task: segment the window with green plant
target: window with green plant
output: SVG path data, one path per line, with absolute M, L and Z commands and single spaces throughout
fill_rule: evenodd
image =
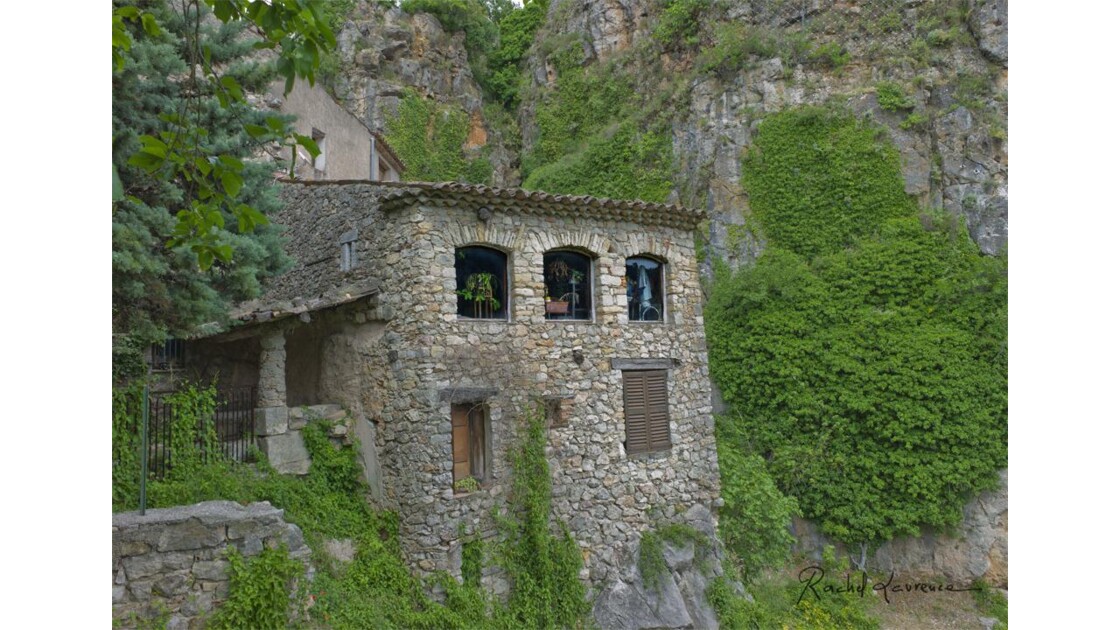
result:
M 546 319 L 562 319 L 591 320 L 593 311 L 591 284 L 591 258 L 587 255 L 576 251 L 558 250 L 544 253 L 544 270 L 546 294 Z
M 456 280 L 457 312 L 460 317 L 479 319 L 505 319 L 508 313 L 507 302 L 507 257 L 504 252 L 484 246 L 470 246 L 457 249 L 455 258 Z

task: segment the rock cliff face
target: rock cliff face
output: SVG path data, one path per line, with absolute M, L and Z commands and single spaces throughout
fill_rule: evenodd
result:
M 469 122 L 467 140 L 463 147 L 468 159 L 487 154 L 493 170 L 492 185 L 511 186 L 518 182 L 516 171 L 511 166 L 517 158 L 504 141 L 502 131 L 484 117 L 482 93 L 471 71 L 463 33 L 447 34 L 435 18 L 426 14 L 408 15 L 395 8 L 385 9 L 368 2 L 360 2 L 338 34 L 340 68 L 331 86 L 342 104 L 373 129 L 385 130 L 389 121 L 398 117 L 401 100 L 410 89 L 427 99 L 465 113 Z
M 706 207 L 713 215 L 709 235 L 712 252 L 734 264 L 758 253 L 761 242 L 736 235 L 749 214 L 749 193 L 739 186 L 740 163 L 761 117 L 787 107 L 808 104 L 838 103 L 885 126 L 902 155 L 906 189 L 928 207 L 940 207 L 965 218 L 972 237 L 985 253 L 996 254 L 1007 244 L 1007 166 L 1006 135 L 1007 25 L 1006 2 L 972 0 L 966 13 L 957 4 L 942 1 L 845 3 L 820 0 L 799 4 L 801 11 L 783 13 L 782 3 L 737 0 L 715 3 L 695 17 L 699 45 L 676 48 L 652 45 L 665 3 L 657 0 L 558 0 L 551 5 L 548 19 L 536 38 L 539 44 L 564 36 L 582 44 L 585 66 L 637 52 L 622 67 L 640 77 L 639 90 L 651 93 L 674 89 L 670 102 L 677 110 L 672 123 L 672 152 L 678 168 L 672 175 L 675 192 L 684 204 Z M 534 86 L 519 115 L 526 152 L 536 139 L 535 110 L 554 79 L 547 46 L 537 45 L 529 61 L 529 75 Z M 901 87 L 908 101 L 904 103 L 879 103 L 876 87 L 886 81 Z M 723 46 L 732 55 L 741 50 L 745 56 L 707 70 Z
M 734 265 L 756 256 L 764 245 L 749 229 L 749 193 L 740 186 L 741 162 L 760 121 L 766 114 L 797 105 L 840 105 L 883 126 L 900 152 L 906 189 L 924 205 L 964 217 L 971 235 L 985 253 L 995 254 L 1007 246 L 1007 9 L 1005 0 L 970 0 L 966 8 L 952 0 L 844 2 L 821 0 L 795 4 L 757 0 L 723 0 L 694 15 L 694 42 L 675 46 L 658 27 L 666 13 L 664 0 L 553 0 L 528 56 L 524 77 L 528 84 L 515 124 L 498 106 L 484 107 L 483 94 L 471 70 L 463 33 L 447 34 L 432 15 L 409 14 L 360 1 L 339 35 L 340 69 L 331 87 L 343 103 L 370 126 L 382 130 L 400 114 L 401 99 L 412 89 L 432 102 L 465 112 L 470 127 L 463 149 L 468 160 L 484 156 L 492 168 L 491 185 L 514 186 L 522 183 L 521 157 L 531 153 L 540 136 L 537 112 L 558 78 L 553 56 L 562 46 L 580 46 L 584 67 L 613 63 L 611 72 L 629 75 L 645 103 L 660 98 L 671 111 L 672 191 L 669 200 L 707 208 L 713 217 L 707 235 L 710 252 Z M 880 102 L 884 83 L 898 87 L 903 101 Z

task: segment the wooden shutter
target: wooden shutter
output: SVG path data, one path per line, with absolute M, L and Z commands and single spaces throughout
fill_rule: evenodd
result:
M 453 462 L 453 481 L 458 481 L 471 475 L 469 458 L 470 446 L 468 417 L 470 406 L 454 405 L 452 409 L 452 440 Z
M 671 449 L 669 425 L 667 386 L 667 372 L 663 370 L 652 371 L 623 371 L 623 384 L 626 442 L 627 453 L 640 453 Z

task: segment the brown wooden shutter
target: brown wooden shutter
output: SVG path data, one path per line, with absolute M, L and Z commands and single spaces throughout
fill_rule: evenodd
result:
M 628 453 L 642 453 L 670 449 L 671 445 L 669 425 L 667 386 L 667 372 L 663 370 L 652 371 L 623 371 L 623 384 L 626 439 L 626 449 Z
M 649 440 L 650 450 L 666 450 L 671 448 L 667 386 L 667 371 L 645 371 L 646 396 Z
M 469 457 L 470 447 L 468 418 L 469 414 L 469 406 L 455 405 L 452 409 L 452 440 L 453 462 L 453 481 L 458 481 L 471 475 Z

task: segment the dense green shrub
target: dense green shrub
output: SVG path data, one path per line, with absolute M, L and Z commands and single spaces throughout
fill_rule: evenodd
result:
M 713 6 L 713 0 L 665 0 L 658 24 L 653 30 L 652 37 L 665 48 L 697 46 L 700 42 L 701 16 Z
M 812 110 L 781 113 L 763 123 L 755 150 L 744 166 L 744 180 L 771 246 L 753 267 L 719 278 L 706 311 L 713 377 L 734 412 L 735 432 L 722 432 L 723 447 L 762 455 L 780 489 L 796 497 L 805 516 L 820 522 L 825 533 L 847 542 L 875 542 L 919 532 L 920 525 L 951 527 L 960 521 L 962 505 L 977 492 L 993 485 L 1007 458 L 1007 296 L 1006 257 L 983 257 L 955 220 L 920 218 L 902 189 L 896 152 L 877 144 L 875 131 L 849 118 Z
M 796 500 L 782 494 L 767 471 L 765 462 L 759 455 L 741 451 L 744 441 L 735 435 L 743 426 L 725 417 L 717 418 L 717 446 L 720 465 L 721 495 L 725 503 L 720 512 L 720 531 L 725 544 L 741 560 L 746 575 L 754 575 L 763 568 L 780 566 L 787 560 L 794 540 L 788 529 L 791 517 L 799 512 Z
M 518 107 L 522 79 L 521 64 L 534 39 L 536 33 L 546 16 L 550 0 L 527 0 L 521 9 L 514 8 L 506 12 L 498 23 L 499 35 L 499 45 L 488 58 L 488 72 L 481 82 L 491 95 L 506 108 L 512 111 Z
M 292 596 L 304 567 L 299 561 L 289 557 L 286 544 L 275 548 L 267 548 L 248 560 L 232 547 L 229 553 L 229 565 L 230 589 L 228 598 L 206 625 L 219 630 L 234 630 L 244 628 L 264 630 L 289 628 L 289 622 L 297 613 Z
M 470 55 L 484 55 L 496 46 L 498 38 L 498 28 L 490 19 L 485 3 L 481 0 L 401 0 L 400 7 L 403 12 L 411 14 L 418 13 L 427 13 L 436 18 L 447 33 L 463 32 L 465 36 L 465 47 Z
M 582 67 L 583 49 L 577 42 L 551 54 L 550 60 L 557 73 L 554 85 L 537 103 L 536 120 L 538 135 L 528 155 L 524 156 L 522 170 L 527 180 L 536 168 L 556 161 L 567 154 L 577 152 L 592 136 L 612 123 L 622 119 L 635 94 L 633 79 L 610 64 L 602 64 L 586 69 Z
M 912 109 L 915 105 L 913 100 L 905 93 L 900 85 L 894 82 L 888 81 L 884 81 L 876 84 L 876 91 L 877 99 L 881 108 L 887 111 L 899 111 Z
M 664 202 L 672 188 L 670 166 L 671 148 L 667 134 L 653 132 L 639 133 L 634 122 L 625 122 L 610 134 L 593 137 L 586 149 L 565 156 L 556 162 L 535 170 L 524 182 L 524 188 L 566 194 L 581 194 L 620 199 L 638 199 L 654 202 Z
M 870 234 L 888 218 L 915 214 L 916 206 L 906 194 L 902 183 L 898 153 L 890 144 L 880 141 L 880 130 L 851 116 L 821 108 L 809 107 L 785 111 L 765 118 L 743 167 L 743 184 L 750 195 L 751 212 L 760 222 L 769 244 L 809 257 L 848 245 L 857 237 Z

